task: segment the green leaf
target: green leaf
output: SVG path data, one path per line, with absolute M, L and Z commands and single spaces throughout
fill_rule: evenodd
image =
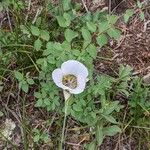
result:
M 121 31 L 119 29 L 113 28 L 109 28 L 111 29 L 107 30 L 107 33 L 110 37 L 116 39 L 114 40 L 118 40 L 119 39 L 121 35 Z
M 49 138 L 48 134 L 41 135 L 43 136 L 43 140 L 46 144 L 49 140 Z
M 99 44 L 100 47 L 102 47 L 108 43 L 108 39 L 106 35 L 104 34 L 100 34 L 96 39 L 98 44 Z
M 53 45 L 54 46 L 53 42 L 49 42 L 46 44 L 46 48 L 48 48 L 42 52 L 44 53 L 41 55 L 46 56 L 47 56 L 51 54 L 52 54 L 52 52 L 54 49 Z
M 45 30 L 41 30 L 40 33 L 40 37 L 44 40 L 49 41 L 50 38 L 49 33 L 49 32 Z
M 36 92 L 35 91 L 34 96 L 37 98 L 41 98 L 42 97 L 41 94 L 42 93 Z
M 3 9 L 3 5 L 0 5 L 0 11 L 1 13 Z
M 53 64 L 57 63 L 56 62 L 55 58 L 51 55 L 50 54 L 47 58 L 48 63 Z
M 1 110 L 0 112 L 0 116 L 1 118 L 4 114 Z
M 64 13 L 63 16 L 65 18 L 66 22 L 65 21 L 67 27 L 68 26 L 69 26 L 71 22 L 72 18 L 69 13 Z
M 37 39 L 34 43 L 34 48 L 38 51 L 41 49 L 42 43 L 40 39 Z
M 141 11 L 140 14 L 140 19 L 143 21 L 145 19 L 145 15 L 144 12 Z
M 80 105 L 78 104 L 74 104 L 73 106 L 73 110 L 77 111 L 78 112 L 82 111 L 82 109 Z
M 33 142 L 38 142 L 40 139 L 40 135 L 38 134 L 36 135 L 35 135 L 33 139 L 35 141 Z
M 30 78 L 27 78 L 27 82 L 29 85 L 33 85 L 34 84 L 34 80 Z
M 96 128 L 96 134 L 95 132 L 96 140 L 99 147 L 102 143 L 104 138 L 103 133 L 102 127 L 98 125 Z
M 122 65 L 121 65 L 119 69 L 119 78 L 124 81 L 131 79 L 130 78 L 131 73 L 132 69 L 131 67 L 127 65 L 126 67 Z
M 36 36 L 39 36 L 40 32 L 39 28 L 35 26 L 31 25 L 31 33 Z
M 56 18 L 60 27 L 68 27 L 70 25 L 72 17 L 71 19 L 71 17 L 68 13 L 64 13 L 63 16 L 57 16 Z
M 88 28 L 88 30 L 92 31 L 90 32 L 95 32 L 96 30 L 96 25 L 92 22 L 87 22 L 86 24 Z
M 103 131 L 104 135 L 111 136 L 113 136 L 118 133 L 121 133 L 121 129 L 116 125 L 114 125 L 112 126 L 103 128 Z
M 37 100 L 39 101 L 37 101 L 35 106 L 38 107 L 42 107 L 43 103 L 43 101 L 40 97 L 40 99 Z
M 24 35 L 25 34 L 30 35 L 30 33 L 28 29 L 25 25 L 20 25 L 20 28 Z
M 3 83 L 4 82 L 0 81 L 0 92 L 2 92 L 3 88 Z
M 73 55 L 76 56 L 80 56 L 81 53 L 80 50 L 74 49 L 73 51 Z
M 88 145 L 87 150 L 95 150 L 96 148 L 96 142 L 94 141 L 92 142 Z
M 110 24 L 112 25 L 116 23 L 119 17 L 115 15 L 107 15 L 107 19 Z
M 130 9 L 129 9 L 127 10 L 126 11 L 124 16 L 124 20 L 126 24 L 131 16 L 132 17 L 134 13 L 134 10 Z
M 99 31 L 99 33 L 101 33 L 105 32 L 111 27 L 109 23 L 106 21 L 99 23 L 98 27 Z
M 141 9 L 142 7 L 142 3 L 138 0 L 137 2 L 137 6 Z
M 70 8 L 70 6 L 71 0 L 62 0 L 63 4 L 63 7 L 64 11 L 68 11 Z
M 26 93 L 27 93 L 29 89 L 29 85 L 26 83 L 27 84 L 22 84 L 21 89 Z
M 49 99 L 47 98 L 44 99 L 44 104 L 46 105 L 50 105 L 51 104 Z
M 116 119 L 110 115 L 103 115 L 105 114 L 101 115 L 108 121 L 112 123 L 117 124 Z
M 97 55 L 97 50 L 95 46 L 93 45 L 95 44 L 91 44 L 87 47 L 87 51 L 91 57 L 95 59 Z
M 19 80 L 19 81 L 23 80 L 23 74 L 19 73 L 21 72 L 15 71 L 14 72 L 15 78 Z
M 56 18 L 60 27 L 67 27 L 65 18 L 61 16 L 57 16 Z
M 106 115 L 108 115 L 112 113 L 115 109 L 119 107 L 119 105 L 118 107 L 119 101 L 112 101 L 114 102 L 110 102 L 110 105 L 109 103 L 108 108 L 107 106 L 103 113 Z
M 91 39 L 91 35 L 90 32 L 85 28 L 83 26 L 81 30 L 82 34 L 82 35 L 85 41 L 89 43 L 90 43 L 92 38 Z
M 37 60 L 36 63 L 40 65 L 43 65 L 45 58 L 41 58 Z
M 0 86 L 0 92 L 2 92 L 3 88 L 3 86 Z
M 77 37 L 78 35 L 78 33 L 70 29 L 66 29 L 65 32 L 65 37 L 68 42 L 69 42 L 73 41 L 71 40 Z
M 71 49 L 71 43 L 67 42 L 69 41 L 64 41 L 61 46 L 62 46 L 62 49 L 68 51 L 72 50 Z

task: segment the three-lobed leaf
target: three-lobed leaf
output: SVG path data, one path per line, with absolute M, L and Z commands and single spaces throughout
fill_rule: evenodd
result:
M 102 34 L 98 35 L 98 37 L 96 39 L 97 42 L 100 47 L 102 47 L 108 43 L 108 39 L 106 35 L 107 34 Z
M 40 37 L 44 40 L 49 41 L 50 37 L 49 32 L 45 30 L 41 30 L 40 33 Z
M 124 15 L 124 19 L 125 23 L 127 23 L 129 19 L 129 18 L 133 16 L 134 12 L 132 9 L 128 9 L 128 11 L 127 9 Z
M 92 31 L 90 32 L 95 32 L 97 27 L 96 26 L 93 22 L 86 22 L 86 23 L 88 30 Z
M 15 71 L 14 74 L 17 80 L 18 79 L 19 81 L 23 80 L 23 74 L 17 71 Z
M 31 25 L 31 33 L 35 36 L 39 36 L 40 35 L 40 31 L 38 27 Z
M 68 42 L 70 42 L 79 35 L 78 34 L 78 33 L 70 29 L 66 29 L 65 32 L 65 37 Z
M 119 39 L 121 35 L 121 31 L 119 29 L 113 28 L 111 28 L 107 30 L 107 33 L 110 37 L 116 39 L 114 40 L 119 40 Z
M 97 55 L 97 50 L 95 45 L 94 44 L 90 44 L 87 48 L 88 49 L 86 49 L 90 56 L 95 59 Z
M 38 51 L 41 49 L 42 45 L 42 41 L 38 38 L 34 43 L 34 48 Z
M 91 34 L 87 28 L 82 27 L 81 31 L 82 33 L 82 35 L 84 39 L 87 43 L 90 43 L 92 38 L 91 35 Z

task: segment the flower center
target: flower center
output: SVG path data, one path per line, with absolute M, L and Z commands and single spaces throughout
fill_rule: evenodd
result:
M 64 75 L 62 79 L 62 81 L 63 85 L 64 85 L 72 89 L 75 89 L 77 86 L 77 77 L 71 74 L 67 74 L 69 75 Z

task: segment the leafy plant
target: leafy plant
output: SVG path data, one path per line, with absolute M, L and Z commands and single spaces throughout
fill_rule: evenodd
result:
M 145 18 L 145 15 L 143 10 L 143 6 L 142 2 L 141 2 L 138 0 L 137 3 L 138 10 L 135 11 L 134 9 L 127 9 L 124 15 L 124 20 L 126 24 L 132 16 L 137 13 L 139 14 L 139 18 L 140 18 L 142 22 Z
M 34 133 L 34 137 L 33 138 L 34 142 L 39 144 L 40 143 L 42 142 L 47 143 L 49 140 L 49 135 L 45 132 L 41 132 L 40 130 L 36 129 L 33 130 Z
M 34 84 L 34 80 L 31 78 L 29 78 L 28 72 L 25 77 L 22 73 L 21 73 L 17 71 L 14 72 L 15 77 L 19 82 L 19 89 L 21 89 L 26 93 L 27 93 L 29 89 L 29 85 L 33 85 Z
M 134 80 L 132 86 L 129 104 L 130 108 L 130 113 L 132 116 L 132 118 L 135 124 L 140 125 L 145 125 L 145 126 L 149 124 L 150 107 L 150 103 L 148 97 L 149 99 L 149 93 L 150 91 L 148 87 L 142 83 L 142 80 L 138 78 L 137 78 L 135 79 Z

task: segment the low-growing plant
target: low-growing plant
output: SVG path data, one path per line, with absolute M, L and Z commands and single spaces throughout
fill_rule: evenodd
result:
M 132 117 L 131 117 L 134 123 L 134 125 L 144 126 L 148 126 L 150 121 L 149 119 L 150 113 L 150 102 L 148 98 L 149 98 L 149 90 L 148 86 L 147 86 L 143 84 L 141 79 L 137 78 L 133 81 L 132 89 L 130 90 L 132 90 L 130 94 L 129 107 L 130 105 L 130 113 Z
M 127 23 L 132 16 L 136 14 L 138 14 L 138 18 L 139 17 L 141 21 L 144 21 L 145 17 L 144 10 L 143 12 L 144 6 L 143 4 L 145 3 L 143 3 L 138 0 L 137 3 L 136 10 L 132 9 L 127 9 L 124 15 L 123 14 L 125 23 Z
M 43 142 L 47 143 L 49 139 L 49 135 L 45 132 L 41 132 L 40 130 L 36 129 L 33 130 L 34 134 L 33 138 L 34 142 L 35 142 L 39 144 L 41 143 L 39 142 Z

